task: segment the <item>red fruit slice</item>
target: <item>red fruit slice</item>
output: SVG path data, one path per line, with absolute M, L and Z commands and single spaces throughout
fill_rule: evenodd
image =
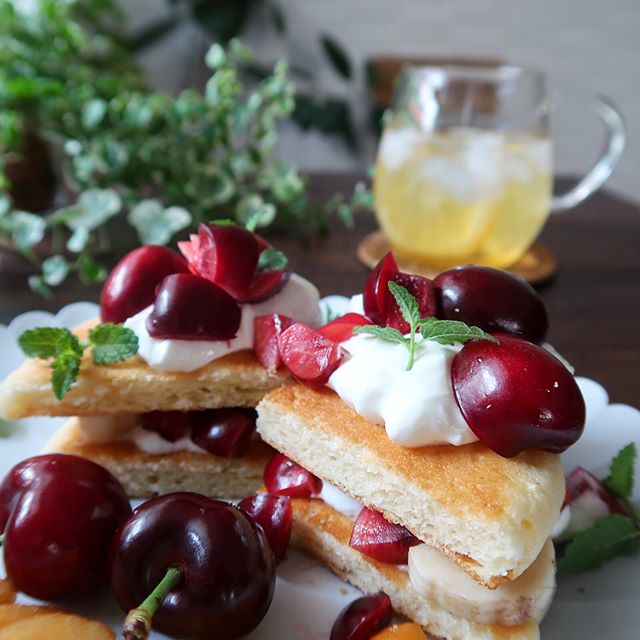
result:
M 322 480 L 282 454 L 277 453 L 271 459 L 265 468 L 263 480 L 267 491 L 272 494 L 301 498 L 310 498 L 319 494 L 322 489 Z
M 186 412 L 176 411 L 154 411 L 142 415 L 142 427 L 157 434 L 165 440 L 172 443 L 184 437 L 188 434 L 190 427 L 190 414 Z
M 401 273 L 396 273 L 391 280 L 407 289 L 409 293 L 415 297 L 418 303 L 421 318 L 435 316 L 437 306 L 434 286 L 432 281 L 427 278 L 420 276 Z M 384 325 L 396 329 L 405 334 L 410 331 L 410 326 L 403 318 L 399 307 L 387 284 L 387 299 L 385 303 L 384 321 Z
M 330 640 L 369 640 L 374 634 L 388 626 L 392 622 L 393 610 L 389 596 L 383 592 L 379 592 L 361 597 L 349 604 L 341 611 L 332 627 Z
M 237 299 L 243 296 L 250 286 L 256 271 L 258 261 L 259 249 L 255 235 L 240 226 L 225 226 L 201 224 L 199 228 L 197 248 L 193 245 L 188 252 L 191 256 L 195 253 L 195 261 L 189 261 L 193 271 L 199 275 L 215 283 Z
M 256 416 L 256 410 L 247 408 L 223 408 L 221 409 L 211 409 L 192 413 L 192 421 L 191 440 L 199 447 L 211 454 L 226 458 L 238 457 L 246 452 L 251 438 L 255 430 Z
M 256 273 L 248 289 L 243 294 L 239 294 L 237 298 L 239 302 L 246 303 L 253 303 L 263 301 L 275 295 L 281 291 L 287 283 L 291 275 L 291 271 L 272 270 Z
M 283 559 L 291 537 L 293 512 L 290 498 L 286 496 L 276 495 L 265 493 L 260 493 L 241 500 L 238 506 L 257 522 L 262 528 L 269 542 L 277 564 Z
M 384 563 L 404 565 L 408 563 L 408 555 L 410 547 L 420 544 L 419 540 L 404 527 L 387 521 L 382 514 L 374 510 L 364 507 L 356 519 L 349 542 L 349 546 L 372 558 Z
M 319 387 L 325 384 L 347 354 L 346 350 L 309 327 L 301 323 L 294 323 L 280 335 L 279 347 L 282 360 L 293 376 L 299 381 L 311 387 Z
M 353 328 L 360 326 L 371 325 L 374 323 L 361 314 L 355 313 L 347 313 L 324 325 L 316 331 L 324 337 L 336 343 L 345 341 L 353 337 Z
M 146 326 L 151 337 L 161 339 L 202 340 L 226 340 L 234 338 L 240 325 L 241 311 L 236 301 L 220 287 L 206 279 L 187 273 L 167 276 L 159 286 L 153 310 L 147 319 Z
M 274 372 L 283 366 L 279 348 L 279 337 L 282 332 L 294 323 L 290 317 L 279 314 L 271 314 L 256 317 L 254 320 L 254 328 L 253 349 L 257 359 L 264 368 Z
M 388 283 L 398 271 L 397 263 L 390 251 L 372 270 L 365 283 L 363 293 L 363 303 L 365 315 L 377 324 L 383 324 L 386 316 L 386 305 L 388 289 Z
M 571 504 L 584 493 L 591 492 L 595 494 L 605 503 L 611 514 L 619 514 L 630 518 L 636 522 L 635 515 L 625 502 L 619 498 L 604 485 L 598 478 L 588 471 L 581 467 L 577 467 L 569 475 L 566 479 L 566 493 L 563 507 Z
M 101 317 L 103 322 L 122 323 L 154 302 L 158 284 L 168 275 L 188 272 L 187 263 L 177 254 L 162 246 L 148 245 L 132 251 L 119 261 L 109 276 L 102 290 L 100 301 Z
M 451 376 L 456 401 L 469 427 L 484 444 L 503 457 L 512 457 L 527 449 L 543 449 L 559 454 L 579 439 L 583 431 L 585 419 L 585 403 L 574 378 L 564 365 L 546 350 L 526 341 L 503 334 L 497 334 L 500 344 L 479 338 L 466 343 L 453 361 Z

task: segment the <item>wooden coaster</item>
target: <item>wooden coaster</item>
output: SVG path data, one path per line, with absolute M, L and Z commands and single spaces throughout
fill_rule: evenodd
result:
M 555 258 L 548 248 L 540 242 L 535 242 L 517 262 L 505 270 L 520 276 L 532 284 L 540 284 L 553 276 L 557 270 L 557 263 Z M 357 250 L 358 257 L 368 268 L 373 268 L 387 252 L 391 249 L 388 241 L 382 231 L 379 230 L 366 235 L 359 244 Z M 401 271 L 421 275 L 432 278 L 442 270 L 431 268 L 429 265 L 406 260 L 396 255 L 396 260 Z

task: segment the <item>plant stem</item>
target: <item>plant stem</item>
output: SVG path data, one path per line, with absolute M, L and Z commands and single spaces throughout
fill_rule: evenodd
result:
M 412 324 L 410 332 L 409 355 L 409 360 L 407 366 L 407 371 L 409 371 L 413 368 L 415 353 L 415 341 L 416 327 Z
M 133 609 L 127 614 L 123 627 L 123 636 L 124 640 L 147 640 L 151 630 L 152 618 L 168 594 L 182 579 L 182 570 L 177 567 L 170 567 L 163 578 L 151 593 L 137 608 Z

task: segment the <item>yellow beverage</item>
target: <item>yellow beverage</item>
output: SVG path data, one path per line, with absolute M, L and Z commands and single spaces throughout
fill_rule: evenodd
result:
M 523 254 L 537 236 L 550 211 L 552 190 L 552 149 L 550 137 L 524 133 L 502 132 L 460 127 L 433 133 L 427 133 L 389 122 L 381 140 L 377 161 L 374 185 L 377 217 L 394 250 L 403 257 L 442 268 L 470 262 L 501 267 L 510 266 Z

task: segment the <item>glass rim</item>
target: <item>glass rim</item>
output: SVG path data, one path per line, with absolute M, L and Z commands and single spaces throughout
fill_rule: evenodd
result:
M 510 64 L 482 65 L 453 63 L 439 65 L 435 64 L 421 65 L 410 64 L 402 68 L 398 80 L 405 80 L 412 77 L 429 76 L 439 74 L 446 80 L 475 82 L 496 83 L 515 80 L 519 78 L 530 78 L 536 81 L 541 81 L 544 77 L 544 72 L 535 68 Z

